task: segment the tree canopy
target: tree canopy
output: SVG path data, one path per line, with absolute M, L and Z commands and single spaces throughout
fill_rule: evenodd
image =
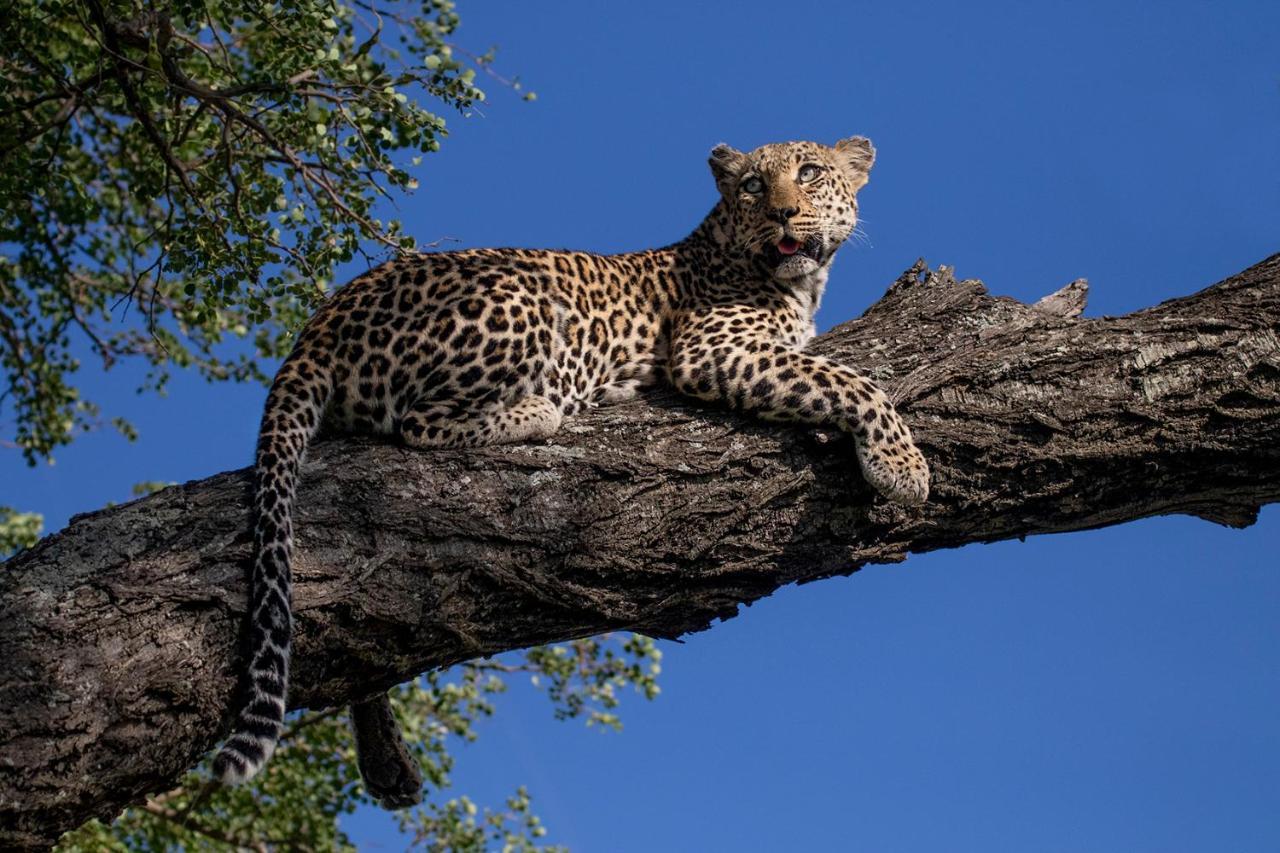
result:
M 107 424 L 132 437 L 133 429 L 121 413 L 104 412 L 76 387 L 76 375 L 87 358 L 107 369 L 122 359 L 143 359 L 150 367 L 144 387 L 162 391 L 173 367 L 190 367 L 212 380 L 263 380 L 264 362 L 286 353 L 292 332 L 329 288 L 336 266 L 352 259 L 413 249 L 415 240 L 377 206 L 418 185 L 410 171 L 448 135 L 444 111 L 467 115 L 486 95 L 476 84 L 477 72 L 490 72 L 493 53 L 471 54 L 450 41 L 460 20 L 450 0 L 413 3 L 222 0 L 154 3 L 129 0 L 21 0 L 8 6 L 0 31 L 0 243 L 0 360 L 9 383 L 2 400 L 13 442 L 33 464 L 86 430 Z

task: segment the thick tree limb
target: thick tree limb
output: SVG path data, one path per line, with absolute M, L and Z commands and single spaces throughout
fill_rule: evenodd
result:
M 298 501 L 296 707 L 342 704 L 431 669 L 487 654 L 623 628 L 667 638 L 699 630 L 786 584 L 849 573 L 866 562 L 900 561 L 908 553 L 1034 534 L 1090 528 L 1158 514 L 1187 513 L 1237 527 L 1253 522 L 1259 505 L 1280 499 L 1280 259 L 1279 255 L 1198 294 L 1124 317 L 1080 320 L 1085 287 L 1078 281 L 1032 306 L 988 296 L 979 281 L 955 281 L 948 270 L 909 270 L 865 316 L 820 338 L 817 350 L 872 372 L 898 399 L 934 469 L 934 495 L 923 510 L 906 510 L 871 498 L 844 437 L 749 422 L 733 414 L 691 406 L 667 394 L 573 419 L 553 443 L 465 452 L 417 452 L 373 442 L 321 442 L 312 450 Z M 0 847 L 40 846 L 92 816 L 108 818 L 149 792 L 162 791 L 214 744 L 232 712 L 249 546 L 248 471 L 236 471 L 169 489 L 144 500 L 85 516 L 0 569 Z

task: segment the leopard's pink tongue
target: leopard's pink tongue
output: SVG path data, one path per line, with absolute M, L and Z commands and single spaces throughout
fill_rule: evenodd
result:
M 799 241 L 789 237 L 785 237 L 777 243 L 777 247 L 780 253 L 784 255 L 793 255 L 799 250 L 801 245 Z

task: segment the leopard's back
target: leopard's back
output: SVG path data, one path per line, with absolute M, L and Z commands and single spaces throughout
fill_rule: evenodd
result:
M 327 410 L 327 424 L 338 431 L 394 434 L 408 409 L 422 400 L 452 401 L 462 405 L 508 404 L 529 394 L 544 394 L 569 415 L 595 403 L 616 401 L 620 387 L 635 388 L 657 381 L 665 351 L 666 318 L 673 304 L 672 279 L 664 280 L 673 261 L 661 251 L 616 256 L 524 249 L 503 249 L 432 253 L 408 256 L 378 267 L 341 288 L 309 323 L 296 347 L 304 359 L 332 364 L 335 388 Z

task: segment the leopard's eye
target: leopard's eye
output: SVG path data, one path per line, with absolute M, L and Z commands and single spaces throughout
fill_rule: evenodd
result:
M 807 183 L 816 179 L 822 173 L 822 168 L 815 164 L 806 164 L 800 168 L 798 175 L 798 181 L 802 183 Z
M 763 182 L 758 176 L 752 176 L 743 181 L 740 187 L 742 191 L 752 195 L 757 195 L 763 192 L 764 186 Z

